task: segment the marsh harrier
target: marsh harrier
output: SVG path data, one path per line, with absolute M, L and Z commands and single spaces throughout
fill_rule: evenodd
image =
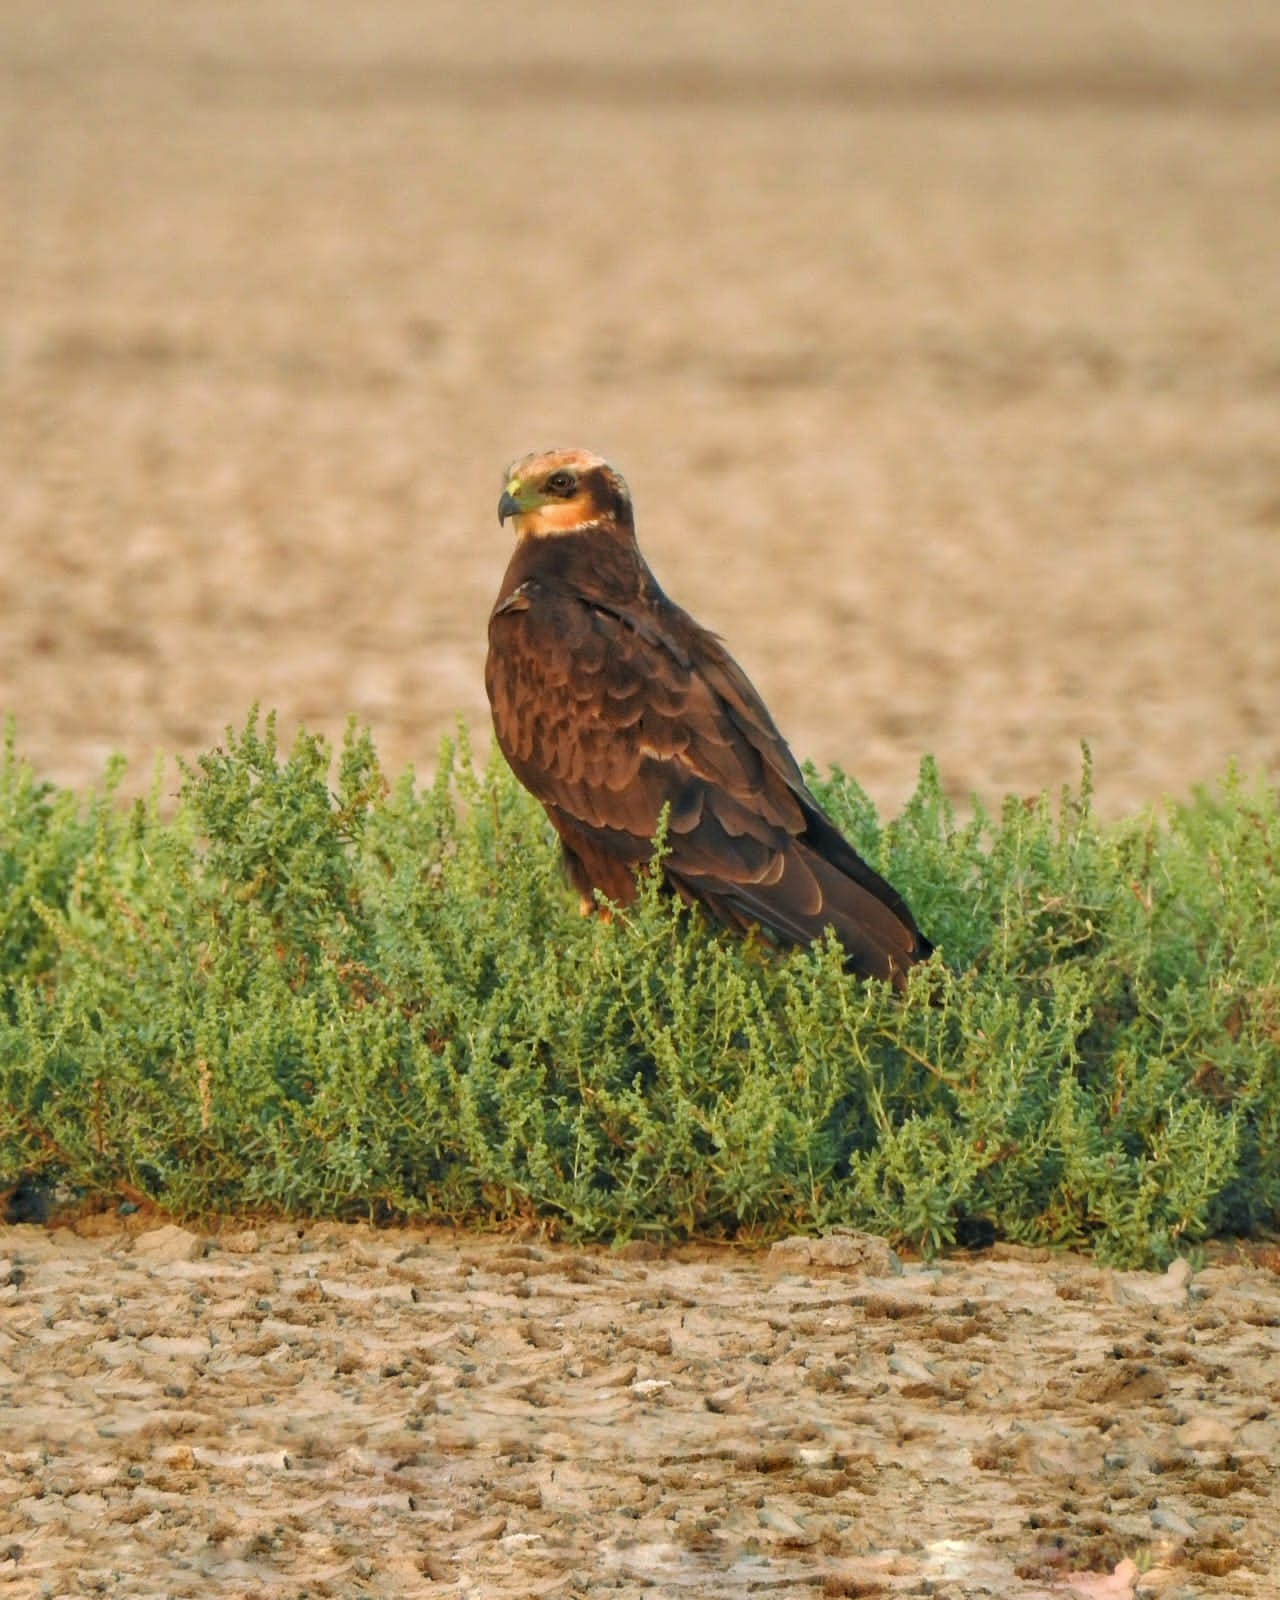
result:
M 569 876 L 590 910 L 596 889 L 622 907 L 633 901 L 664 806 L 669 807 L 665 880 L 675 892 L 737 931 L 759 924 L 783 944 L 803 945 L 834 928 L 852 972 L 903 985 L 908 970 L 932 951 L 901 895 L 863 861 L 821 809 L 756 690 L 719 639 L 666 597 L 637 547 L 630 494 L 621 475 L 601 458 L 580 449 L 525 456 L 510 467 L 498 507 L 499 521 L 513 520 L 517 543 L 490 618 L 486 684 L 499 745 L 518 779 L 542 804 L 559 836 Z

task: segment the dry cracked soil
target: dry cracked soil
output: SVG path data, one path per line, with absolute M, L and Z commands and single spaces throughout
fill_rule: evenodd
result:
M 1280 1557 L 1280 1256 L 1218 1249 L 1200 1270 L 1179 1259 L 1163 1275 L 1108 1271 L 1079 1259 L 1006 1247 L 980 1257 L 904 1265 L 882 1242 L 859 1234 L 784 1241 L 771 1249 L 577 1250 L 538 1239 L 281 1223 L 201 1232 L 99 1215 L 55 1230 L 19 1225 L 0 1231 L 0 1593 L 28 1596 L 542 1596 L 1005 1596 L 1121 1600 L 1130 1595 L 1276 1595 Z

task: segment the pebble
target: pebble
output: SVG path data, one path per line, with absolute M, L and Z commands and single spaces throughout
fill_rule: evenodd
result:
M 205 1254 L 205 1243 L 200 1237 L 176 1225 L 166 1225 L 138 1234 L 133 1241 L 133 1255 L 153 1265 L 194 1262 Z
M 792 1236 L 776 1242 L 769 1251 L 770 1264 L 788 1271 L 800 1266 L 857 1271 L 876 1277 L 898 1276 L 903 1272 L 901 1260 L 884 1239 L 874 1235 L 850 1232 L 829 1234 L 821 1237 Z
M 779 1535 L 786 1544 L 798 1547 L 810 1546 L 817 1542 L 818 1535 L 789 1514 L 777 1508 L 766 1506 L 759 1511 L 758 1520 L 761 1526 Z
M 1163 1274 L 1110 1271 L 1105 1276 L 1106 1293 L 1113 1302 L 1120 1305 L 1137 1303 L 1155 1306 L 1172 1306 L 1184 1304 L 1188 1299 L 1193 1273 L 1190 1263 L 1184 1258 L 1175 1258 Z
M 1236 1430 L 1221 1419 L 1207 1415 L 1190 1417 L 1177 1431 L 1177 1442 L 1185 1449 L 1193 1451 L 1225 1451 L 1230 1449 L 1235 1441 Z
M 1150 1518 L 1152 1527 L 1159 1531 L 1169 1533 L 1180 1539 L 1189 1539 L 1195 1536 L 1195 1528 L 1190 1521 L 1173 1509 L 1158 1505 L 1151 1512 Z
M 252 1254 L 259 1248 L 260 1237 L 257 1229 L 249 1228 L 241 1230 L 219 1233 L 214 1241 L 219 1249 L 234 1254 Z

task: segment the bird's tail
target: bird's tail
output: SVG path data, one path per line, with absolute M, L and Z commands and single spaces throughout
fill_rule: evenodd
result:
M 904 900 L 841 839 L 842 857 L 835 862 L 804 839 L 797 839 L 779 860 L 768 882 L 701 883 L 693 877 L 676 880 L 674 886 L 688 898 L 699 901 L 719 920 L 740 929 L 758 924 L 786 944 L 807 945 L 832 928 L 846 952 L 846 968 L 857 976 L 882 978 L 902 990 L 912 967 L 930 956 L 933 946 L 918 928 Z

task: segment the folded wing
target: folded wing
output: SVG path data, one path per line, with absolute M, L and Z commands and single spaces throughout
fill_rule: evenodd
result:
M 732 927 L 760 924 L 786 943 L 805 944 L 832 926 L 846 950 L 851 970 L 897 982 L 931 950 L 901 897 L 859 857 L 810 796 L 797 764 L 756 692 L 719 641 L 669 602 L 659 608 L 619 606 L 532 584 L 512 595 L 491 618 L 487 682 L 499 744 L 520 781 L 543 803 L 561 838 L 570 872 L 584 895 L 596 888 L 623 905 L 635 895 L 634 869 L 648 860 L 662 808 L 669 807 L 667 878 L 675 890 Z

